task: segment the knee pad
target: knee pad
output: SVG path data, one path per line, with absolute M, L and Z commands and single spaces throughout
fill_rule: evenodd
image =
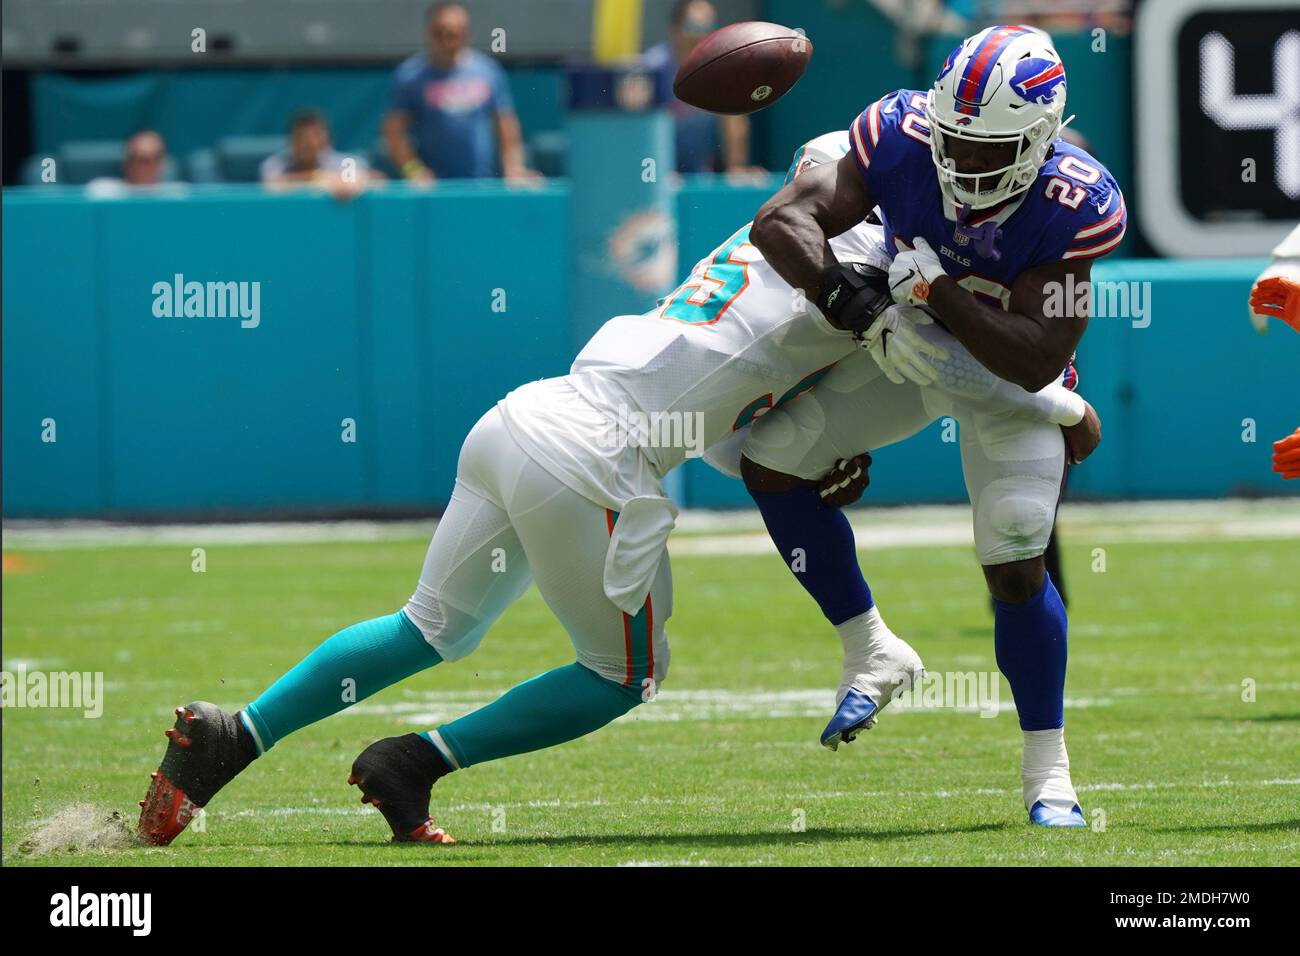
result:
M 983 489 L 975 508 L 975 534 L 977 551 L 981 565 L 1002 564 L 1038 556 L 1044 552 L 1053 527 L 1059 484 L 1032 476 L 1009 476 L 992 481 Z
M 422 582 L 404 608 L 406 615 L 420 631 L 424 638 L 447 663 L 466 657 L 476 649 L 490 625 L 448 604 Z

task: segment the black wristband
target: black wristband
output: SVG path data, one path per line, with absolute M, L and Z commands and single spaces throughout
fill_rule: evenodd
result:
M 838 328 L 858 333 L 865 332 L 877 318 L 893 301 L 888 284 L 888 273 L 864 263 L 837 264 L 825 270 L 820 279 L 817 304 L 829 321 Z

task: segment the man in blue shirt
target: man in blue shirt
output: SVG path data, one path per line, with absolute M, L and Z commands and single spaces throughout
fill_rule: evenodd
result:
M 430 8 L 427 19 L 427 52 L 414 55 L 399 65 L 394 74 L 390 110 L 384 120 L 383 131 L 393 165 L 406 180 L 427 183 L 439 178 L 481 178 L 502 175 L 509 180 L 534 180 L 538 175 L 524 165 L 521 131 L 503 68 L 492 58 L 469 47 L 470 21 L 466 8 L 459 3 L 438 3 Z

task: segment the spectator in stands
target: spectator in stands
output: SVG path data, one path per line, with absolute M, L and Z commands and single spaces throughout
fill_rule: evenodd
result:
M 999 0 L 988 13 L 998 23 L 1021 23 L 1037 27 L 1051 33 L 1083 32 L 1099 27 L 1111 33 L 1123 35 L 1131 32 L 1131 14 L 1132 0 Z
M 670 107 L 675 119 L 677 170 L 682 173 L 726 171 L 731 172 L 749 172 L 755 169 L 749 165 L 750 124 L 748 116 L 719 116 L 688 105 L 674 98 Z M 661 81 L 671 85 L 679 65 L 702 39 L 719 26 L 716 10 L 710 0 L 677 0 L 671 12 L 669 40 L 652 47 L 642 55 L 642 65 L 665 76 Z
M 123 152 L 121 177 L 97 177 L 86 184 L 87 193 L 94 198 L 104 198 L 126 194 L 130 188 L 156 188 L 165 184 L 167 153 L 165 142 L 161 134 L 151 129 L 142 129 L 132 134 L 126 141 Z
M 285 149 L 266 158 L 260 166 L 260 179 L 266 187 L 279 189 L 310 185 L 324 188 L 338 199 L 347 199 L 364 190 L 372 182 L 372 174 L 365 158 L 339 152 L 333 148 L 327 119 L 319 110 L 305 109 L 296 113 L 290 122 L 289 143 Z
M 157 186 L 163 183 L 167 152 L 165 142 L 160 133 L 150 129 L 137 131 L 128 139 L 124 150 L 123 163 L 123 181 L 129 186 Z
M 494 59 L 469 47 L 470 17 L 461 3 L 436 3 L 427 14 L 427 52 L 416 54 L 399 65 L 393 77 L 391 107 L 382 128 L 393 166 L 407 180 L 426 183 L 439 178 L 493 177 L 499 174 L 512 181 L 534 180 L 539 175 L 525 166 L 521 132 L 504 71 Z

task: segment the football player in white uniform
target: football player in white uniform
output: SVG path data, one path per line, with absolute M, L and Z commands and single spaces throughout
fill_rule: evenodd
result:
M 576 662 L 532 678 L 481 709 L 427 731 L 378 741 L 356 758 L 350 779 L 384 815 L 397 841 L 450 842 L 428 815 L 431 787 L 442 775 L 486 761 L 553 746 L 596 730 L 652 697 L 668 671 L 667 621 L 673 609 L 666 541 L 677 511 L 662 489 L 662 476 L 692 455 L 727 445 L 734 457 L 750 422 L 813 387 L 836 363 L 891 331 L 895 359 L 906 353 L 925 376 L 927 360 L 964 362 L 970 374 L 958 383 L 977 401 L 995 401 L 999 386 L 956 342 L 916 335 L 888 294 L 880 226 L 862 221 L 831 242 L 836 256 L 876 284 L 876 308 L 857 315 L 858 327 L 838 327 L 779 277 L 749 241 L 747 224 L 699 263 L 681 286 L 647 314 L 613 318 L 584 346 L 568 375 L 523 385 L 482 416 L 463 444 L 450 502 L 433 536 L 415 592 L 402 611 L 346 628 L 323 643 L 244 709 L 233 715 L 202 701 L 177 709 L 166 753 L 143 804 L 141 831 L 152 844 L 168 844 L 226 782 L 288 735 L 421 670 L 470 655 L 502 612 L 533 582 L 574 643 Z M 1047 422 L 1066 414 L 1075 397 L 1054 385 L 1033 396 L 1002 382 L 1023 413 Z M 921 665 L 904 642 L 890 636 L 891 654 Z M 805 147 L 796 166 L 823 158 L 817 143 Z M 833 157 L 844 155 L 848 137 L 839 133 Z

